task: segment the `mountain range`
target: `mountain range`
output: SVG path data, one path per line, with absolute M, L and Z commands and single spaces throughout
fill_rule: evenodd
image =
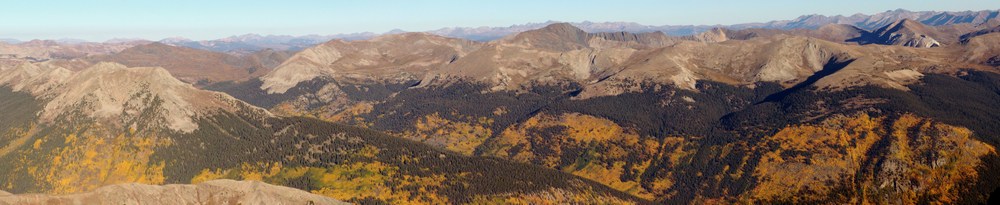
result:
M 908 19 L 932 26 L 963 24 L 975 25 L 989 23 L 1000 14 L 1000 10 L 964 11 L 955 12 L 947 11 L 912 11 L 898 9 L 872 14 L 856 14 L 848 16 L 839 15 L 831 16 L 814 14 L 801 16 L 791 20 L 779 20 L 761 23 L 747 23 L 728 25 L 645 25 L 633 22 L 570 22 L 574 26 L 590 33 L 611 32 L 649 33 L 659 31 L 672 36 L 689 36 L 719 28 L 734 30 L 756 29 L 768 29 L 791 30 L 799 29 L 814 30 L 826 25 L 835 24 L 845 24 L 868 30 L 874 30 L 902 19 Z M 220 39 L 199 41 L 178 37 L 164 39 L 157 41 L 165 44 L 221 52 L 227 52 L 235 54 L 246 54 L 265 49 L 298 51 L 333 39 L 340 39 L 348 41 L 370 39 L 380 35 L 404 33 L 405 31 L 396 29 L 381 34 L 368 32 L 327 35 L 305 35 L 301 36 L 245 34 Z M 501 27 L 448 27 L 424 32 L 441 36 L 479 41 L 489 41 L 525 31 L 538 29 L 560 21 L 549 21 L 540 23 L 531 23 Z M 146 42 L 151 40 L 133 39 L 114 39 L 102 43 Z M 87 41 L 75 39 L 61 39 L 59 43 L 75 44 L 84 43 Z M 23 41 L 15 39 L 0 39 L 0 43 L 17 44 Z
M 188 44 L 186 40 L 72 43 L 39 40 L 0 46 L 0 188 L 0 203 L 92 203 L 188 201 L 195 203 L 262 203 L 459 204 L 729 204 L 733 203 L 852 204 L 977 204 L 998 196 L 1000 160 L 996 150 L 1000 139 L 1000 29 L 996 11 L 964 12 L 914 12 L 899 10 L 872 15 L 806 16 L 794 20 L 726 26 L 657 27 L 612 23 L 548 23 L 496 28 L 459 28 L 417 33 L 395 32 L 352 39 L 243 36 Z

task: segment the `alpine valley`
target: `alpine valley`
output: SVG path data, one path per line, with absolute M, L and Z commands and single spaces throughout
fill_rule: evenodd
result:
M 809 15 L 792 20 L 722 26 L 649 26 L 632 23 L 552 22 L 493 28 L 448 28 L 425 32 L 367 33 L 302 37 L 246 35 L 205 42 L 180 39 L 107 41 L 102 43 L 41 40 L 0 42 L 0 191 L 0 204 L 570 204 L 981 204 L 999 196 L 1000 180 L 1000 58 L 1000 11 L 920 12 L 897 10 L 870 15 L 836 16 Z

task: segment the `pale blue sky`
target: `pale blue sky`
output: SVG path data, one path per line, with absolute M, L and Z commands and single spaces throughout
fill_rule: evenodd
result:
M 591 0 L 468 0 L 462 1 L 424 0 L 377 0 L 361 1 L 285 0 L 281 1 L 189 0 L 0 0 L 0 38 L 14 38 L 22 40 L 72 38 L 101 41 L 113 38 L 140 38 L 156 40 L 178 36 L 199 40 L 219 38 L 246 33 L 299 35 L 348 33 L 369 31 L 379 33 L 397 28 L 409 31 L 422 31 L 455 26 L 503 26 L 551 20 L 575 22 L 588 20 L 597 22 L 624 21 L 652 25 L 729 24 L 791 19 L 805 14 L 844 15 L 859 13 L 873 13 L 900 8 L 917 11 L 927 10 L 952 11 L 1000 9 L 1000 0 L 845 0 L 823 1 L 801 0 L 750 1 L 744 0 L 686 1 L 657 0 L 603 1 Z

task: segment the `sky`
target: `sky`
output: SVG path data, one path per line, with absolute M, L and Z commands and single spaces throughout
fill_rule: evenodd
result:
M 396 29 L 411 31 L 424 31 L 449 27 L 507 26 L 518 24 L 545 22 L 551 20 L 569 22 L 591 21 L 596 22 L 633 22 L 649 25 L 722 25 L 792 19 L 807 14 L 839 15 L 870 14 L 900 8 L 915 11 L 937 10 L 941 11 L 990 10 L 1000 9 L 1000 0 L 838 0 L 834 1 L 788 0 L 760 1 L 736 0 L 693 1 L 657 0 L 603 1 L 591 0 L 451 0 L 376 0 L 356 1 L 310 0 L 255 1 L 215 0 L 0 0 L 0 37 L 24 40 L 37 39 L 82 39 L 92 41 L 102 41 L 115 38 L 138 38 L 156 40 L 171 37 L 182 37 L 197 40 L 215 39 L 250 33 L 286 35 L 329 34 L 364 32 L 380 33 Z

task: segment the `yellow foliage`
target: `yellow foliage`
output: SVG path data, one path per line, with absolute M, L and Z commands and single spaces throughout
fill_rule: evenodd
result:
M 25 143 L 34 135 L 37 130 L 35 124 L 31 124 L 28 128 L 24 129 L 14 129 L 7 131 L 9 132 L 5 135 L 14 136 L 14 138 L 8 142 L 6 146 L 0 148 L 0 156 L 4 156 L 10 153 Z
M 471 155 L 475 149 L 483 143 L 486 139 L 492 135 L 492 130 L 488 128 L 494 121 L 483 117 L 472 119 L 472 118 L 461 121 L 463 122 L 449 120 L 442 117 L 437 113 L 423 117 L 414 124 L 414 130 L 401 133 L 400 135 L 416 141 L 420 141 L 430 145 L 440 147 L 467 155 Z
M 200 173 L 193 178 L 191 180 L 191 184 L 195 184 L 207 181 L 224 178 L 229 172 L 229 170 L 215 169 L 216 170 L 208 169 L 203 169 Z
M 592 163 L 587 164 L 584 168 L 577 170 L 570 169 L 566 171 L 578 176 L 599 182 L 617 190 L 625 191 L 639 197 L 647 199 L 655 199 L 654 195 L 640 186 L 639 182 L 635 180 L 625 181 L 620 181 L 620 176 L 623 174 L 625 161 L 616 161 L 610 168 L 600 165 Z M 651 162 L 645 162 L 646 167 Z
M 778 144 L 777 148 L 764 153 L 754 173 L 760 182 L 750 194 L 754 199 L 809 200 L 818 199 L 831 191 L 837 183 L 847 183 L 862 187 L 861 196 L 851 200 L 864 202 L 868 200 L 883 198 L 864 195 L 879 192 L 884 195 L 892 192 L 902 203 L 917 202 L 917 187 L 928 187 L 923 194 L 938 197 L 931 200 L 943 203 L 953 203 L 956 196 L 955 183 L 976 176 L 975 169 L 981 156 L 995 152 L 994 148 L 971 138 L 971 133 L 968 129 L 937 123 L 908 113 L 892 120 L 891 127 L 880 127 L 889 118 L 883 117 L 875 118 L 862 113 L 851 116 L 835 116 L 815 125 L 806 124 L 786 127 L 774 135 L 765 138 L 757 147 L 765 147 L 769 144 Z M 901 186 L 914 186 L 903 193 L 889 189 L 878 191 L 885 180 L 898 180 Z M 882 166 L 903 167 L 889 172 L 874 172 L 870 170 L 883 168 L 865 164 L 863 160 L 880 160 L 872 157 L 884 157 Z M 875 142 L 888 141 L 888 148 L 874 147 Z M 916 156 L 937 156 L 931 162 Z M 870 152 L 888 153 L 884 155 L 870 156 Z M 857 175 L 857 173 L 880 174 L 876 175 Z M 875 201 L 870 203 L 885 203 L 889 201 Z M 822 194 L 801 194 L 813 192 Z M 805 154 L 791 154 L 787 153 L 809 153 Z
M 324 167 L 287 167 L 279 163 L 267 163 L 245 164 L 233 169 L 206 169 L 192 179 L 192 183 L 227 177 L 232 173 L 236 174 L 231 176 L 238 180 L 257 180 L 280 185 L 290 180 L 296 180 L 304 177 L 314 182 L 319 189 L 310 191 L 314 193 L 342 200 L 361 199 L 370 197 L 386 201 L 395 204 L 448 204 L 449 200 L 445 196 L 435 193 L 446 179 L 444 175 L 436 175 L 425 177 L 406 175 L 399 173 L 399 168 L 379 162 L 359 163 L 361 162 Z M 418 186 L 418 192 L 411 192 L 397 187 L 411 187 Z
M 343 123 L 347 123 L 356 122 L 362 122 L 364 121 L 360 116 L 364 114 L 370 113 L 374 107 L 372 103 L 362 102 L 353 105 L 339 112 L 330 116 L 321 117 L 322 119 L 333 122 Z M 354 123 L 357 124 L 362 125 L 365 123 Z
M 245 180 L 264 181 L 265 178 L 269 178 L 279 174 L 282 169 L 282 165 L 279 161 L 275 163 L 258 163 L 254 164 L 244 163 L 242 164 L 240 169 L 241 171 L 240 176 L 242 176 L 242 179 Z
M 43 143 L 42 139 L 37 139 L 33 144 L 33 149 L 37 149 L 36 150 L 41 148 L 41 144 Z
M 609 120 L 592 116 L 576 113 L 571 113 L 555 116 L 543 113 L 531 118 L 520 124 L 508 127 L 493 143 L 489 150 L 484 150 L 485 155 L 498 157 L 526 163 L 533 163 L 548 167 L 557 169 L 599 182 L 618 190 L 648 199 L 656 198 L 655 194 L 639 185 L 639 178 L 622 181 L 621 177 L 625 172 L 625 160 L 636 160 L 630 169 L 639 172 L 645 171 L 657 157 L 661 146 L 659 141 L 651 138 L 641 137 L 633 131 L 628 130 Z M 567 149 L 608 150 L 603 152 L 592 151 L 585 157 L 576 161 L 563 162 L 563 151 Z M 556 133 L 540 133 L 539 130 L 561 130 Z M 641 157 L 637 159 L 628 159 L 633 153 Z M 545 154 L 536 154 L 536 149 L 543 149 Z M 570 164 L 566 166 L 558 167 L 562 164 Z M 536 148 L 535 145 L 544 146 Z
M 560 115 L 560 124 L 567 127 L 568 129 L 566 133 L 572 139 L 582 142 L 586 142 L 595 141 L 602 142 L 614 139 L 618 139 L 631 140 L 632 144 L 637 143 L 638 137 L 627 137 L 625 131 L 615 123 L 609 120 L 575 113 Z
M 153 136 L 126 136 L 122 134 L 111 136 L 102 135 L 98 133 L 107 133 L 95 128 L 91 128 L 83 135 L 70 134 L 62 136 L 65 145 L 51 150 L 40 150 L 40 144 L 48 140 L 52 140 L 60 136 L 44 136 L 35 142 L 33 151 L 23 152 L 24 155 L 44 156 L 49 158 L 33 164 L 23 159 L 18 166 L 24 167 L 30 176 L 52 188 L 47 192 L 61 194 L 89 191 L 105 185 L 123 183 L 162 184 L 165 179 L 163 175 L 164 162 L 150 162 L 150 157 L 156 147 L 168 145 L 169 141 Z M 49 153 L 36 153 L 45 151 Z
M 371 197 L 392 203 L 421 204 L 448 204 L 448 199 L 427 189 L 440 187 L 445 179 L 443 175 L 437 175 L 429 177 L 421 177 L 398 174 L 398 168 L 377 162 L 364 164 L 360 163 L 331 167 L 321 174 L 320 182 L 324 188 L 312 192 L 340 199 L 359 199 Z M 414 186 L 420 186 L 421 193 L 413 193 L 404 190 L 394 189 L 388 186 L 388 182 L 398 183 L 397 187 Z M 424 197 L 410 198 L 415 195 L 419 195 Z
M 370 145 L 366 145 L 356 153 L 360 156 L 361 156 L 369 158 L 376 158 L 378 154 L 380 151 L 378 148 Z
M 324 107 L 309 109 L 306 103 L 295 101 L 284 102 L 274 106 L 269 110 L 273 113 L 284 116 L 296 116 L 313 118 L 333 122 L 353 125 L 363 127 L 369 127 L 371 124 L 367 122 L 361 116 L 371 112 L 374 104 L 370 102 L 351 102 L 344 100 L 336 100 L 336 102 L 332 102 Z

